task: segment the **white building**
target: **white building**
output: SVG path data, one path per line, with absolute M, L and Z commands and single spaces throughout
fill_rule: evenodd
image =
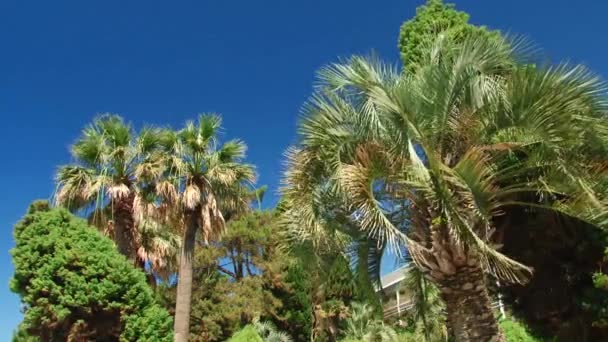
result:
M 403 266 L 385 275 L 381 279 L 382 288 L 378 291 L 382 291 L 384 314 L 384 319 L 398 317 L 413 306 L 410 300 L 410 296 L 405 287 L 401 285 L 406 276 L 407 266 Z M 505 308 L 500 294 L 499 293 L 492 305 L 493 308 L 498 310 L 499 317 L 505 317 Z M 500 287 L 499 282 L 496 282 L 497 287 Z
M 407 267 L 403 266 L 385 275 L 381 279 L 381 287 L 380 291 L 382 292 L 384 312 L 385 319 L 401 315 L 405 311 L 411 307 L 411 303 L 409 299 L 409 295 L 404 287 L 401 286 L 402 281 L 404 280 Z

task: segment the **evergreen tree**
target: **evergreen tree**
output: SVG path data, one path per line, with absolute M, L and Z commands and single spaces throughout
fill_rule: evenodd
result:
M 113 242 L 64 209 L 51 209 L 46 202 L 36 202 L 31 205 L 27 214 L 14 228 L 15 247 L 11 252 L 16 271 L 11 281 L 11 290 L 19 294 L 25 307 L 24 319 L 14 339 L 27 342 L 30 337 L 44 341 L 77 340 L 114 341 L 172 341 L 172 322 L 168 313 L 157 304 L 142 272 L 136 269 L 115 248 Z
M 465 37 L 473 33 L 478 35 L 480 34 L 498 39 L 500 39 L 500 33 L 497 31 L 490 31 L 486 27 L 473 25 L 468 23 L 469 15 L 465 12 L 456 10 L 454 4 L 446 4 L 441 0 L 428 0 L 426 4 L 417 8 L 415 17 L 405 22 L 401 27 L 398 42 L 398 46 L 403 63 L 407 72 L 415 72 L 425 60 L 425 56 L 426 46 L 430 45 L 435 43 L 439 35 L 442 34 L 448 39 L 458 42 L 463 42 Z

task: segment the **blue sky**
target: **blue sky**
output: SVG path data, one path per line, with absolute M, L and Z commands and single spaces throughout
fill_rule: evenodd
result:
M 311 92 L 315 69 L 338 58 L 374 51 L 385 60 L 398 63 L 396 43 L 400 23 L 414 15 L 414 10 L 423 0 L 364 0 L 156 1 L 52 1 L 2 0 L 0 4 L 0 131 L 0 149 L 3 161 L 0 176 L 4 195 L 0 212 L 0 340 L 9 341 L 12 330 L 21 319 L 18 298 L 7 289 L 12 268 L 8 251 L 12 246 L 12 227 L 33 199 L 49 197 L 53 190 L 52 178 L 57 166 L 69 161 L 68 148 L 84 125 L 100 112 L 120 113 L 138 127 L 145 123 L 178 127 L 201 112 L 217 112 L 223 114 L 227 137 L 241 137 L 249 146 L 249 160 L 259 166 L 260 184 L 267 184 L 275 192 L 280 174 L 283 150 L 293 141 L 299 109 Z M 515 0 L 489 1 L 455 0 L 458 8 L 469 12 L 474 23 L 528 36 L 554 60 L 582 62 L 605 77 L 608 73 L 608 37 L 605 25 L 608 2 L 604 0 Z

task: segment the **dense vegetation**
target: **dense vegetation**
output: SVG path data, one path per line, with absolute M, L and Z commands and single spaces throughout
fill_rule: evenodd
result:
M 240 140 L 221 142 L 221 116 L 207 113 L 179 129 L 147 127 L 137 131 L 118 115 L 104 114 L 95 119 L 72 147 L 73 163 L 59 168 L 53 206 L 37 201 L 14 229 L 16 246 L 12 253 L 16 272 L 10 288 L 23 298 L 25 318 L 13 337 L 15 341 L 113 340 L 130 341 L 513 341 L 592 341 L 608 339 L 608 276 L 604 267 L 608 258 L 608 132 L 606 87 L 602 81 L 582 66 L 555 65 L 534 59 L 520 43 L 496 31 L 468 24 L 468 15 L 439 0 L 429 0 L 401 27 L 398 44 L 404 65 L 400 71 L 375 58 L 357 56 L 320 69 L 314 93 L 304 107 L 295 144 L 286 153 L 286 168 L 278 206 L 261 211 L 265 188 L 256 188 L 255 167 L 246 162 L 246 145 Z M 380 265 L 388 250 L 399 257 L 400 264 L 408 264 L 400 289 L 409 305 L 395 317 L 385 316 Z M 500 312 L 492 303 L 499 299 Z

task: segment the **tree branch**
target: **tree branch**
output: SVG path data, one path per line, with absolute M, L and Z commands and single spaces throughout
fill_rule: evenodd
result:
M 233 272 L 227 269 L 220 265 L 218 265 L 218 270 L 236 279 L 236 274 Z

